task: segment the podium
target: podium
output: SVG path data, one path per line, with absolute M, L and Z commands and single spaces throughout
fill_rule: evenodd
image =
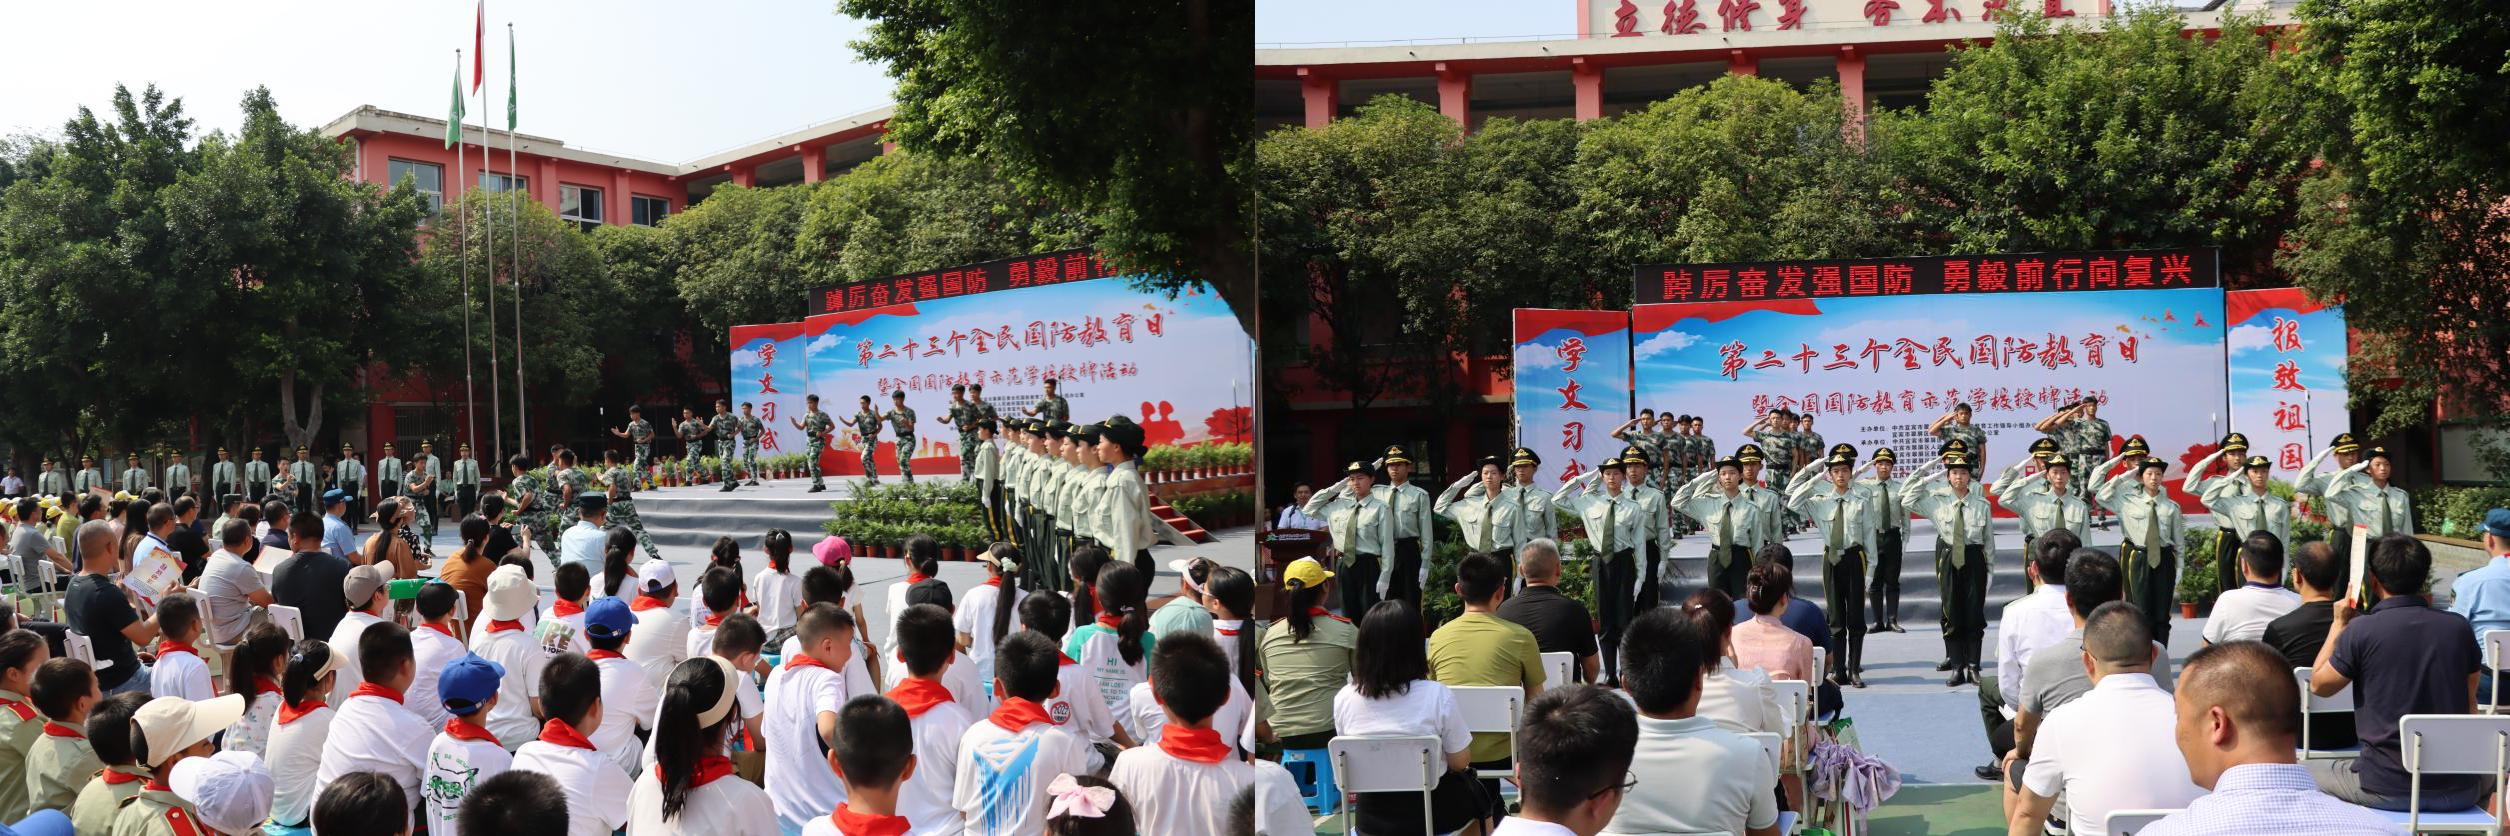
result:
M 1264 532 L 1257 538 L 1263 557 L 1257 596 L 1254 608 L 1256 621 L 1268 622 L 1287 613 L 1287 596 L 1282 584 L 1282 574 L 1288 564 L 1304 557 L 1315 557 L 1321 561 L 1331 537 L 1326 531 L 1292 528 L 1276 528 Z

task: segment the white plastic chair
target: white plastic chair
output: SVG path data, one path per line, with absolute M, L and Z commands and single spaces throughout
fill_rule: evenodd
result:
M 1827 677 L 1828 669 L 1828 651 L 1823 645 L 1816 643 L 1811 647 L 1813 663 L 1813 669 L 1807 673 L 1808 681 L 1819 681 Z
M 209 597 L 196 591 L 187 595 L 197 606 L 198 617 L 203 629 L 201 635 L 216 650 L 222 654 L 231 654 L 240 642 L 218 642 L 212 637 L 213 631 L 210 626 L 217 622 L 217 617 L 213 609 L 213 603 Z
M 1355 795 L 1369 793 L 1420 792 L 1425 835 L 1434 836 L 1429 794 L 1446 771 L 1439 738 L 1428 736 L 1366 737 L 1343 736 L 1330 739 L 1327 749 L 1332 762 L 1335 785 L 1343 797 L 1344 833 L 1353 832 Z
M 2482 663 L 2489 671 L 2491 702 L 2477 706 L 2478 711 L 2487 714 L 2500 714 L 2505 706 L 2505 698 L 2510 696 L 2503 693 L 2503 670 L 2510 665 L 2510 630 L 2485 630 L 2479 637 L 2482 654 Z
M 2361 750 L 2359 745 L 2338 749 L 2319 749 L 2313 747 L 2310 730 L 2310 714 L 2351 713 L 2354 709 L 2353 686 L 2350 682 L 2336 694 L 2328 697 L 2316 697 L 2311 690 L 2312 667 L 2294 667 L 2293 671 L 2299 688 L 2301 712 L 2303 716 L 2301 744 L 2296 754 L 2302 759 L 2339 759 L 2357 757 Z
M 1574 682 L 1575 655 L 1568 651 L 1540 653 L 1540 658 L 1546 677 L 1546 689 L 1563 687 Z
M 2375 811 L 2411 833 L 2436 832 L 2483 832 L 2501 836 L 2501 823 L 2482 806 L 2455 811 L 2423 811 L 2421 793 L 2425 775 L 2490 775 L 2498 782 L 2510 769 L 2510 716 L 2413 714 L 2399 720 L 2399 739 L 2403 763 L 2411 778 L 2408 812 Z
M 1515 686 L 1450 686 L 1468 731 L 1478 734 L 1491 733 L 1513 735 L 1520 724 L 1526 700 L 1524 688 Z M 1512 769 L 1480 769 L 1475 772 L 1481 778 L 1503 779 L 1513 777 Z
M 2176 809 L 2129 809 L 2109 811 L 2104 820 L 2107 832 L 2113 836 L 2132 836 L 2164 818 L 2181 811 Z
M 66 632 L 65 645 L 69 657 L 87 663 L 93 670 L 102 670 L 113 664 L 108 660 L 100 660 L 95 656 L 92 641 L 88 636 L 74 631 Z
M 272 604 L 265 608 L 273 624 L 279 627 L 287 634 L 292 642 L 304 641 L 303 617 L 300 608 L 287 605 Z

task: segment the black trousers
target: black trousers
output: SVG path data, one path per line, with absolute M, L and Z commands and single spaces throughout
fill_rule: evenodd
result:
M 1844 549 L 1835 562 L 1826 562 L 1823 568 L 1825 602 L 1829 615 L 1828 629 L 1831 649 L 1830 666 L 1833 671 L 1861 670 L 1862 647 L 1866 633 L 1864 614 L 1866 553 L 1861 544 Z
M 1660 544 L 1651 540 L 1645 546 L 1644 570 L 1637 579 L 1637 601 L 1634 607 L 1640 613 L 1661 606 L 1662 591 L 1659 578 L 1662 559 L 1662 549 Z
M 1966 544 L 1960 567 L 1955 567 L 1949 545 L 1939 541 L 1936 548 L 1937 570 L 1942 581 L 1942 625 L 1949 654 L 1957 664 L 1978 665 L 1985 626 L 1984 610 L 1989 569 L 1988 556 L 1983 544 Z
M 1376 580 L 1384 565 L 1379 556 L 1367 554 L 1345 555 L 1336 577 L 1344 616 L 1357 624 L 1379 600 L 1375 586 Z
M 1708 586 L 1726 592 L 1731 599 L 1743 600 L 1748 580 L 1748 576 L 1752 563 L 1752 557 L 1749 548 L 1738 545 L 1729 545 L 1726 560 L 1721 566 L 1715 562 L 1714 546 L 1712 546 L 1711 563 L 1708 569 Z
M 2022 551 L 2022 559 L 2026 568 L 2035 561 L 2036 552 L 2035 547 L 2036 536 L 2025 531 L 2024 538 L 2024 547 Z M 2026 588 L 2026 593 L 2035 592 L 2040 582 L 2032 579 L 2029 573 L 2025 570 L 2024 577 Z
M 457 509 L 461 518 L 466 518 L 473 513 L 477 506 L 478 496 L 478 487 L 471 485 L 462 485 L 457 487 L 456 492 Z
M 1868 591 L 1869 604 L 1877 625 L 1896 625 L 1901 584 L 1901 573 L 1903 558 L 1902 531 L 1896 528 L 1878 530 L 1876 537 L 1878 553 L 1874 557 L 1873 579 Z
M 1422 612 L 1422 591 L 1419 578 L 1423 560 L 1422 541 L 1418 538 L 1396 538 L 1394 545 L 1392 560 L 1384 569 L 1389 573 L 1387 598 L 1404 601 L 1417 614 Z
M 2172 611 L 2175 607 L 2175 589 L 2178 561 L 2175 547 L 2166 545 L 2161 548 L 2157 565 L 2150 565 L 2149 552 L 2146 547 L 2127 542 L 2122 544 L 2120 561 L 2125 581 L 2125 599 L 2142 610 L 2150 625 L 2154 640 L 2167 644 Z
M 2239 533 L 2227 528 L 2217 527 L 2214 559 L 2217 591 L 2221 592 L 2240 587 L 2244 581 L 2244 575 L 2239 567 L 2238 552 L 2243 539 Z
M 1607 679 L 1618 681 L 1618 649 L 1623 632 L 1633 616 L 1631 598 L 1637 588 L 1637 582 L 1634 550 L 1625 548 L 1598 558 L 1593 573 L 1593 586 L 1597 607 L 1597 618 L 1601 628 L 1599 637 Z
M 250 483 L 247 493 L 248 498 L 255 503 L 259 503 L 263 501 L 267 493 L 268 486 L 267 482 Z
M 188 494 L 188 487 L 169 487 L 167 491 L 169 501 L 179 500 Z

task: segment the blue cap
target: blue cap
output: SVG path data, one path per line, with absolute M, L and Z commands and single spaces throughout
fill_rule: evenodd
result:
M 473 653 L 462 656 L 448 663 L 441 673 L 438 683 L 439 696 L 446 709 L 454 715 L 467 716 L 476 712 L 495 695 L 506 672 L 504 666 Z
M 2485 517 L 2484 524 L 2487 531 L 2497 537 L 2510 538 L 2510 508 L 2496 508 L 2490 510 Z
M 593 600 L 586 607 L 584 613 L 585 632 L 590 637 L 606 639 L 626 637 L 635 625 L 636 619 L 626 600 L 613 596 L 605 596 Z
M 348 495 L 345 491 L 334 488 L 326 491 L 322 496 L 322 500 L 325 505 L 347 501 Z

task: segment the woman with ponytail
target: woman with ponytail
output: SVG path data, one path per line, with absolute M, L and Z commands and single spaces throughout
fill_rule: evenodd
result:
M 1268 686 L 1257 693 L 1269 693 L 1273 707 L 1270 722 L 1284 749 L 1322 749 L 1335 734 L 1333 699 L 1349 678 L 1358 631 L 1348 620 L 1327 612 L 1323 603 L 1331 600 L 1334 575 L 1313 558 L 1301 558 L 1284 569 L 1283 582 L 1289 597 L 1287 614 L 1265 629 L 1261 640 L 1261 677 Z
M 780 528 L 767 530 L 762 540 L 762 548 L 767 557 L 768 568 L 752 579 L 749 585 L 755 593 L 758 609 L 756 615 L 762 627 L 770 632 L 792 627 L 796 622 L 801 593 L 801 578 L 791 569 L 791 558 L 795 545 L 791 534 Z
M 1010 634 L 1014 616 L 1027 594 L 1020 590 L 1022 552 L 1012 544 L 996 542 L 978 558 L 988 569 L 987 581 L 964 595 L 955 610 L 954 619 L 958 645 L 974 663 L 978 677 L 989 694 L 994 677 L 994 654 L 1001 638 Z
M 292 643 L 280 628 L 265 621 L 245 631 L 232 653 L 227 670 L 229 693 L 245 695 L 246 711 L 224 734 L 222 748 L 228 751 L 247 751 L 266 759 L 268 743 L 283 696 L 282 684 Z
M 633 531 L 622 526 L 610 528 L 605 542 L 603 572 L 594 579 L 595 597 L 618 597 L 622 588 L 635 592 L 637 576 L 631 562 L 638 548 Z
M 1063 653 L 1075 660 L 1095 685 L 1095 695 L 1117 715 L 1116 741 L 1129 748 L 1142 735 L 1127 725 L 1131 721 L 1126 710 L 1134 686 L 1148 680 L 1146 660 L 1152 648 L 1145 597 L 1147 580 L 1131 563 L 1109 562 L 1098 573 L 1093 591 L 1101 609 L 1096 619 L 1080 626 L 1067 637 Z
M 743 727 L 738 709 L 739 673 L 730 661 L 710 655 L 683 661 L 670 672 L 650 742 L 651 768 L 639 771 L 629 797 L 627 832 L 642 834 L 774 834 L 779 828 L 772 803 L 762 788 L 737 776 L 728 755 L 730 741 Z
M 1259 694 L 1263 692 L 1257 677 L 1260 659 L 1258 644 L 1258 625 L 1251 623 L 1255 590 L 1253 577 L 1244 570 L 1224 566 L 1215 568 L 1205 589 L 1213 605 L 1215 637 L 1230 663 L 1230 669 L 1250 694 Z

